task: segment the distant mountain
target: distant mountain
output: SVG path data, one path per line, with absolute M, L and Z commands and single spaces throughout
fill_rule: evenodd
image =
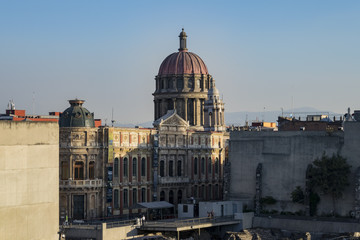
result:
M 286 116 L 288 117 L 293 116 L 297 118 L 300 117 L 303 119 L 308 115 L 322 114 L 332 116 L 342 116 L 342 114 L 335 113 L 331 111 L 324 111 L 320 110 L 310 107 L 303 107 L 299 108 L 296 108 L 292 110 L 276 111 L 254 112 L 243 111 L 241 112 L 225 112 L 225 121 L 227 125 L 244 125 L 247 120 L 250 123 L 254 121 L 261 121 L 272 122 L 276 122 L 279 116 Z

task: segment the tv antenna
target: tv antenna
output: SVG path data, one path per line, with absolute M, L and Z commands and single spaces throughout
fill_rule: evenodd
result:
M 113 107 L 112 109 L 112 116 L 111 120 L 112 118 L 111 122 L 112 128 L 114 125 L 114 123 L 115 121 L 113 117 L 114 111 Z

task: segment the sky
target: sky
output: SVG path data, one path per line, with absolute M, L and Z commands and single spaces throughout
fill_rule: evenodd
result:
M 153 94 L 155 87 L 155 78 L 162 60 L 179 48 L 179 34 L 183 27 L 188 36 L 187 48 L 201 57 L 207 66 L 224 100 L 226 112 L 252 111 L 257 112 L 306 107 L 345 114 L 347 108 L 360 109 L 360 1 L 302 0 L 212 1 L 208 0 L 188 1 L 139 1 L 96 1 L 92 0 L 32 1 L 0 0 L 0 113 L 4 113 L 10 98 L 18 109 L 24 109 L 30 114 L 46 114 L 53 111 L 64 111 L 69 105 L 67 100 L 76 98 L 86 100 L 84 106 L 109 125 L 112 117 L 119 123 L 140 123 L 153 120 Z

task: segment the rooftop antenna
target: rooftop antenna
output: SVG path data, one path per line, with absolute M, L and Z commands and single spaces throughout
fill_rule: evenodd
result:
M 248 114 L 246 114 L 246 117 L 245 126 L 248 127 Z
M 112 120 L 111 121 L 112 126 L 113 128 L 114 124 L 115 121 L 113 117 L 114 109 L 112 107 Z
M 281 113 L 282 115 L 281 116 L 283 117 L 283 107 L 281 107 Z

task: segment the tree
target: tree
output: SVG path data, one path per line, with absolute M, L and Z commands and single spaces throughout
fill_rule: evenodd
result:
M 299 186 L 297 186 L 295 190 L 291 192 L 291 197 L 293 202 L 296 203 L 304 204 L 304 197 L 305 199 L 304 193 L 301 187 Z
M 347 164 L 346 159 L 338 154 L 336 156 L 334 153 L 332 157 L 325 156 L 325 152 L 320 158 L 315 159 L 310 170 L 310 183 L 312 189 L 319 189 L 325 194 L 331 195 L 333 202 L 333 212 L 335 215 L 335 201 L 342 196 L 345 187 L 349 185 L 349 181 L 348 179 L 350 172 L 351 165 Z

